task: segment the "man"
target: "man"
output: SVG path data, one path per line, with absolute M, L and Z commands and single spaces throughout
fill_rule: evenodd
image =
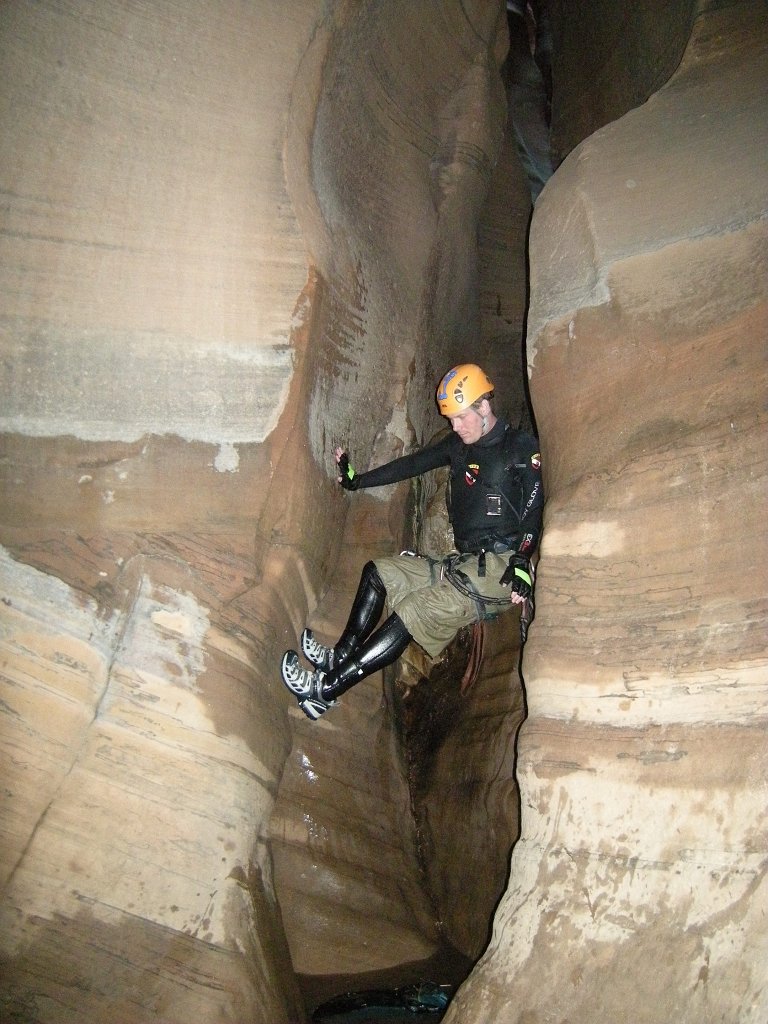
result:
M 450 421 L 453 432 L 429 447 L 401 457 L 368 472 L 356 475 L 343 449 L 335 449 L 340 484 L 349 491 L 399 482 L 444 466 L 450 466 L 448 509 L 457 552 L 440 561 L 403 552 L 400 556 L 380 558 L 365 565 L 345 630 L 335 647 L 321 645 L 307 628 L 302 634 L 301 649 L 312 668 L 303 668 L 298 652 L 286 651 L 281 663 L 282 679 L 308 717 L 316 720 L 345 692 L 362 679 L 395 661 L 413 639 L 435 659 L 463 626 L 489 618 L 531 599 L 533 581 L 531 561 L 539 540 L 544 499 L 538 442 L 532 435 L 514 430 L 491 410 L 494 386 L 479 365 L 464 363 L 449 370 L 437 388 L 439 412 Z M 376 628 L 386 604 L 390 615 Z

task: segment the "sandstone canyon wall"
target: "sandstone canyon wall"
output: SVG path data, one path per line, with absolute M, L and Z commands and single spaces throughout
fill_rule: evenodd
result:
M 415 964 L 481 953 L 519 826 L 514 744 L 523 704 L 508 630 L 490 629 L 481 677 L 462 695 L 463 642 L 437 667 L 410 652 L 397 677 L 368 679 L 312 727 L 277 683 L 275 665 L 307 620 L 325 636 L 340 630 L 363 561 L 416 538 L 429 545 L 428 500 L 400 487 L 348 498 L 334 483 L 329 449 L 349 442 L 359 469 L 428 440 L 441 425 L 427 397 L 444 367 L 469 355 L 488 366 L 510 416 L 523 410 L 520 343 L 526 303 L 525 236 L 531 200 L 503 124 L 504 3 L 489 0 L 127 3 L 20 0 L 0 6 L 2 471 L 2 599 L 0 1019 L 18 1022 L 294 1022 L 306 1019 L 305 1002 L 374 976 L 399 982 Z M 529 362 L 550 493 L 537 616 L 524 662 L 530 715 L 519 750 L 524 827 L 489 948 L 446 1019 L 470 1023 L 765 1020 L 764 789 L 764 539 L 759 518 L 765 475 L 760 437 L 765 378 L 765 22 L 761 3 L 702 4 L 683 68 L 650 102 L 600 132 L 570 155 L 538 200 L 533 232 Z M 555 71 L 559 155 L 660 86 L 675 67 L 696 13 L 680 4 L 594 5 L 575 27 L 552 1 L 563 58 Z
M 256 525 L 269 499 L 270 438 L 287 406 L 303 290 L 309 274 L 305 246 L 290 207 L 281 163 L 292 81 L 317 19 L 315 4 L 222 4 L 155 5 L 64 2 L 3 5 L 0 15 L 2 93 L 3 609 L 2 1013 L 12 1020 L 296 1020 L 303 1016 L 274 892 L 266 828 L 291 738 L 282 695 L 261 678 L 258 665 L 287 617 L 279 595 L 259 582 L 271 572 Z M 271 66 L 253 61 L 256 39 L 270 39 Z
M 594 134 L 568 157 L 537 203 L 531 239 L 532 293 L 528 340 L 532 389 L 548 472 L 548 503 L 538 587 L 538 611 L 523 661 L 529 712 L 518 742 L 523 834 L 512 855 L 508 888 L 495 917 L 493 940 L 445 1019 L 463 1024 L 527 1022 L 762 1022 L 768 1017 L 766 854 L 766 501 L 765 401 L 767 377 L 768 26 L 764 4 L 742 4 L 714 10 L 698 20 L 681 68 L 647 103 Z
M 426 955 L 436 948 L 435 912 L 422 890 L 406 786 L 373 682 L 365 710 L 371 725 L 313 736 L 308 765 L 293 740 L 298 712 L 276 679 L 275 666 L 331 580 L 336 590 L 329 621 L 335 629 L 361 554 L 391 548 L 405 491 L 362 505 L 362 523 L 341 552 L 347 506 L 327 462 L 333 441 L 351 438 L 359 463 L 397 451 L 438 422 L 423 390 L 478 330 L 476 230 L 503 131 L 503 8 L 499 3 L 391 5 L 299 3 L 147 5 L 61 2 L 5 4 L 0 12 L 2 67 L 3 635 L 2 1008 L 14 1020 L 297 1021 L 305 1015 L 294 971 L 354 971 Z M 349 868 L 331 845 L 323 900 L 337 929 L 313 961 L 294 964 L 275 890 L 271 844 L 289 833 L 284 806 L 270 823 L 280 780 L 297 766 L 305 779 L 337 761 L 360 771 L 335 791 Z M 502 283 L 495 308 L 521 323 L 520 284 L 510 302 Z M 326 827 L 304 807 L 298 824 L 314 843 Z M 317 921 L 307 889 L 293 931 Z M 348 828 L 356 790 L 362 799 L 356 829 Z M 327 790 L 318 794 L 319 819 L 332 810 Z M 517 378 L 497 355 L 499 380 Z M 381 917 L 369 913 L 379 886 Z M 389 950 L 379 943 L 385 914 Z

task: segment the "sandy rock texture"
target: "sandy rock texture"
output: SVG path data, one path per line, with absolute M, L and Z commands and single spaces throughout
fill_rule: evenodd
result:
M 592 136 L 572 153 L 546 188 L 534 217 L 531 256 L 533 272 L 529 338 L 532 389 L 543 440 L 549 499 L 539 578 L 538 614 L 524 660 L 529 715 L 519 738 L 522 836 L 512 855 L 509 886 L 495 918 L 492 942 L 445 1020 L 459 1022 L 585 1022 L 762 1022 L 768 1014 L 766 898 L 766 604 L 765 451 L 766 338 L 768 334 L 766 239 L 766 11 L 762 4 L 739 4 L 700 17 L 678 73 L 645 104 Z
M 309 1007 L 351 988 L 384 983 L 400 965 L 428 961 L 440 947 L 440 936 L 422 882 L 405 769 L 398 754 L 397 739 L 384 697 L 380 673 L 360 683 L 317 723 L 310 723 L 295 704 L 288 711 L 293 740 L 269 826 L 275 875 L 292 962 Z M 343 629 L 362 566 L 367 559 L 387 552 L 388 505 L 361 493 L 350 512 L 345 545 L 334 571 L 335 584 L 308 618 L 318 637 L 332 643 Z
M 222 444 L 263 440 L 277 422 L 290 375 L 290 322 L 306 273 L 305 249 L 288 202 L 281 157 L 287 107 L 298 63 L 316 19 L 315 4 L 259 3 L 248 9 L 229 1 L 213 10 L 206 2 L 154 9 L 109 0 L 96 4 L 9 4 L 2 12 L 4 230 L 0 257 L 5 270 L 0 346 L 13 356 L 1 424 L 4 431 L 37 436 L 73 435 L 84 440 L 135 441 L 148 432 Z M 253 46 L 257 39 L 270 39 L 270 62 L 254 61 Z
M 211 595 L 201 592 L 199 579 L 175 560 L 132 559 L 118 583 L 125 596 L 120 610 L 105 616 L 96 601 L 56 578 L 3 557 L 3 815 L 2 852 L 3 1020 L 86 1020 L 285 1019 L 286 1005 L 300 1016 L 302 1005 L 290 983 L 290 961 L 273 892 L 271 861 L 264 831 L 288 744 L 283 709 L 275 699 L 255 699 L 250 645 L 212 613 Z M 60 551 L 53 566 L 64 575 L 66 567 Z
M 531 197 L 510 141 L 501 69 L 508 43 L 503 0 L 261 0 L 251 3 L 20 0 L 0 5 L 0 498 L 0 1018 L 20 1024 L 299 1024 L 317 999 L 369 982 L 464 976 L 487 946 L 447 1018 L 464 1024 L 764 1022 L 765 692 L 765 516 L 765 5 L 745 3 L 591 4 L 571 23 L 567 4 L 553 1 L 556 153 L 566 158 L 537 201 L 528 269 L 523 265 Z M 463 684 L 472 639 L 464 635 L 436 666 L 411 649 L 396 671 L 366 681 L 312 727 L 276 678 L 280 656 L 308 621 L 327 640 L 340 633 L 364 561 L 414 544 L 436 553 L 445 541 L 441 480 L 349 496 L 336 485 L 331 448 L 343 442 L 360 470 L 428 441 L 442 424 L 430 398 L 439 375 L 457 360 L 478 360 L 497 384 L 499 412 L 524 418 L 521 336 L 527 309 L 532 394 L 543 445 L 549 500 L 535 621 L 523 663 L 529 717 L 517 746 L 522 711 L 515 618 L 488 627 L 482 672 Z
M 566 0 L 537 0 L 533 6 L 547 10 L 553 38 L 552 83 L 552 148 L 556 165 L 591 133 L 643 103 L 657 90 L 664 86 L 677 68 L 690 36 L 695 18 L 709 8 L 719 6 L 718 0 L 680 0 L 665 4 L 663 10 L 651 0 L 629 4 L 599 2 L 583 5 L 576 12 Z
M 509 272 L 502 249 L 489 247 L 481 269 L 477 234 L 502 145 L 506 112 L 499 68 L 503 55 L 503 7 L 491 3 L 340 6 L 316 34 L 304 58 L 292 107 L 286 146 L 288 177 L 296 208 L 323 285 L 306 360 L 308 441 L 317 461 L 326 460 L 332 444 L 345 444 L 358 471 L 390 458 L 432 435 L 439 422 L 430 397 L 441 369 L 466 356 L 466 340 L 484 329 L 473 358 L 491 356 L 502 394 L 506 380 L 512 406 L 519 405 L 521 390 L 516 368 L 492 341 L 502 332 L 515 336 L 519 356 L 525 276 Z M 440 957 L 448 942 L 462 965 L 484 945 L 488 916 L 500 890 L 498 862 L 491 871 L 495 886 L 480 924 L 450 909 L 451 900 L 425 886 L 425 860 L 413 808 L 408 769 L 378 677 L 361 684 L 315 727 L 293 710 L 294 746 L 283 778 L 272 824 L 276 877 L 292 960 L 310 999 L 381 980 Z M 340 635 L 364 561 L 414 543 L 404 487 L 346 498 L 344 542 L 335 561 L 326 563 L 325 590 L 314 608 L 310 594 L 297 603 L 292 645 L 307 619 L 326 641 Z M 522 253 L 529 200 L 518 170 L 505 212 L 522 225 L 513 241 Z M 453 873 L 447 851 L 433 859 L 431 870 Z M 317 556 L 305 535 L 294 538 L 307 560 Z M 459 941 L 443 923 L 443 908 L 463 933 Z M 477 288 L 481 276 L 493 293 L 480 302 Z M 491 309 L 500 322 L 492 324 L 482 311 Z M 481 872 L 477 884 L 486 891 L 487 872 Z
M 475 678 L 468 670 L 474 638 L 468 629 L 434 662 L 412 644 L 396 666 L 359 684 L 317 723 L 309 724 L 297 710 L 291 711 L 294 744 L 282 778 L 271 823 L 275 876 L 292 960 L 309 1008 L 343 991 L 420 982 L 431 977 L 455 986 L 463 980 L 488 941 L 489 922 L 506 883 L 509 849 L 517 835 L 519 810 L 513 745 L 522 716 L 522 692 L 518 674 L 519 616 L 515 612 L 483 627 L 481 669 Z M 311 615 L 311 627 L 326 641 L 341 633 L 364 560 L 391 552 L 392 524 L 412 522 L 420 551 L 435 556 L 452 545 L 445 504 L 445 470 L 425 476 L 421 500 L 409 515 L 406 493 L 399 487 L 388 504 L 363 491 L 352 496 L 345 534 L 346 542 L 334 572 L 335 583 Z
M 393 455 L 433 431 L 439 417 L 424 396 L 479 329 L 477 230 L 503 136 L 503 4 L 441 3 L 257 5 L 13 4 L 0 12 L 2 59 L 2 370 L 3 720 L 3 1014 L 43 1021 L 297 1021 L 305 1017 L 296 971 L 360 972 L 430 955 L 438 948 L 435 909 L 424 892 L 407 787 L 376 680 L 352 699 L 332 731 L 305 732 L 275 668 L 326 591 L 335 626 L 373 541 L 390 551 L 405 533 L 404 488 L 374 498 L 376 528 L 355 525 L 344 545 L 348 500 L 335 485 L 328 455 L 335 440 L 350 441 L 358 466 Z M 348 825 L 319 895 L 331 921 L 364 921 L 364 931 L 337 929 L 306 965 L 295 952 L 303 917 L 280 911 L 270 844 L 277 833 L 308 842 L 297 862 L 312 862 L 324 813 Z M 307 776 L 318 766 L 324 779 L 317 826 L 281 807 L 268 830 L 281 777 Z M 521 280 L 505 272 L 484 305 L 503 319 L 473 355 L 489 357 L 499 328 L 512 339 L 522 320 Z M 490 371 L 511 386 L 516 377 L 501 354 Z M 342 550 L 362 556 L 343 578 L 338 571 Z M 355 777 L 332 772 L 335 763 L 360 767 Z M 384 918 L 390 949 L 380 946 Z
M 317 5 L 157 5 L 68 3 L 4 5 L 0 17 L 3 211 L 0 238 L 2 389 L 2 722 L 2 897 L 0 1017 L 19 1021 L 298 1021 L 304 1017 L 275 893 L 267 826 L 291 740 L 284 695 L 262 666 L 273 662 L 291 625 L 290 606 L 274 583 L 281 572 L 303 579 L 278 524 L 284 495 L 269 516 L 271 475 L 284 447 L 275 426 L 297 409 L 290 388 L 308 338 L 307 318 L 313 287 L 304 241 L 288 200 L 282 158 L 290 91 L 317 20 Z M 256 40 L 269 40 L 271 63 L 253 59 Z

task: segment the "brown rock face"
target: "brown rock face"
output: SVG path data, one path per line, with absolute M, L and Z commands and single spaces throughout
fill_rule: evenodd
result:
M 416 982 L 435 977 L 453 985 L 462 980 L 488 941 L 488 923 L 505 885 L 509 848 L 517 833 L 518 801 L 514 771 L 514 741 L 522 716 L 522 694 L 516 669 L 519 650 L 517 615 L 510 615 L 484 626 L 482 669 L 476 679 L 465 673 L 474 637 L 466 630 L 435 664 L 412 644 L 395 670 L 387 672 L 383 694 L 380 677 L 369 678 L 345 695 L 338 708 L 311 725 L 294 710 L 294 746 L 281 783 L 271 827 L 276 882 L 293 963 L 310 1007 L 342 991 Z M 363 560 L 389 549 L 392 512 L 400 523 L 407 517 L 400 501 L 385 504 L 362 492 L 356 494 L 345 533 L 350 542 L 335 571 L 336 583 L 312 617 L 312 625 L 324 637 L 336 637 L 342 630 Z M 445 471 L 426 476 L 417 516 L 420 551 L 434 555 L 450 546 L 444 497 Z
M 390 723 L 379 711 L 366 729 L 335 727 L 336 745 L 323 746 L 324 731 L 312 734 L 308 757 L 329 779 L 334 762 L 360 765 L 359 779 L 339 772 L 338 819 L 347 823 L 361 777 L 368 787 L 356 825 L 330 858 L 340 900 L 319 894 L 337 922 L 323 962 L 292 965 L 273 879 L 269 824 L 280 779 L 305 766 L 275 667 L 329 584 L 345 587 L 337 570 L 348 501 L 329 477 L 327 459 L 333 441 L 351 439 L 359 464 L 395 453 L 438 422 L 423 394 L 478 325 L 476 230 L 503 131 L 503 10 L 498 3 L 367 5 L 199 4 L 175 11 L 119 4 L 5 5 L 0 16 L 4 208 L 2 266 L 4 612 L 2 1006 L 11 1016 L 43 1020 L 295 1021 L 304 1016 L 293 970 L 360 972 L 430 955 L 436 948 L 435 910 L 424 892 L 404 772 L 398 774 Z M 386 551 L 403 528 L 390 492 L 372 501 L 386 530 Z M 508 303 L 504 280 L 495 309 L 521 320 L 520 295 Z M 375 680 L 348 705 L 379 706 Z M 339 926 L 358 912 L 370 941 Z M 356 532 L 365 559 L 374 553 L 366 529 Z M 379 950 L 384 916 L 390 950 Z M 381 917 L 369 913 L 377 890 Z
M 593 1021 L 763 1021 L 768 1013 L 765 966 L 766 934 L 766 600 L 757 580 L 766 578 L 765 494 L 766 293 L 766 16 L 762 5 L 742 5 L 700 19 L 680 70 L 647 104 L 592 136 L 566 160 L 536 206 L 531 249 L 533 273 L 529 341 L 533 393 L 544 444 L 549 499 L 539 578 L 538 614 L 524 660 L 529 712 L 519 740 L 523 835 L 512 856 L 509 887 L 495 918 L 493 941 L 445 1020 L 458 1022 Z
M 163 4 L 18 0 L 0 5 L 0 370 L 2 374 L 0 556 L 0 1021 L 51 1024 L 297 1024 L 318 1000 L 359 984 L 467 977 L 445 1021 L 467 1024 L 764 1023 L 768 1016 L 765 974 L 765 610 L 766 20 L 762 3 L 590 4 L 572 22 L 567 3 L 546 2 L 554 26 L 555 154 L 568 157 L 538 199 L 532 224 L 527 352 L 549 496 L 535 620 L 523 662 L 528 717 L 517 746 L 523 705 L 514 617 L 488 626 L 482 673 L 466 686 L 467 634 L 435 666 L 411 649 L 395 671 L 364 681 L 320 722 L 310 726 L 277 680 L 278 659 L 308 621 L 327 640 L 340 632 L 364 561 L 415 543 L 436 554 L 446 542 L 441 479 L 349 496 L 336 487 L 329 452 L 345 442 L 360 470 L 428 440 L 441 425 L 430 399 L 437 376 L 459 358 L 482 362 L 496 382 L 500 412 L 525 418 L 521 369 L 530 195 L 504 124 L 505 4 L 499 0 L 317 0 Z
M 582 5 L 576 15 L 567 0 L 539 0 L 532 6 L 547 10 L 552 31 L 553 72 L 552 146 L 557 164 L 592 132 L 645 102 L 652 93 L 664 86 L 677 67 L 690 35 L 697 12 L 714 5 L 707 0 L 683 0 L 665 5 L 663 14 L 654 2 L 637 2 L 629 4 L 599 2 Z

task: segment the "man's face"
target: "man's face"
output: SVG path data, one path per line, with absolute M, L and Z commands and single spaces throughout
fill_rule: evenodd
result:
M 469 407 L 465 412 L 449 418 L 452 428 L 459 436 L 465 444 L 471 444 L 477 441 L 483 436 L 483 416 L 474 409 Z

